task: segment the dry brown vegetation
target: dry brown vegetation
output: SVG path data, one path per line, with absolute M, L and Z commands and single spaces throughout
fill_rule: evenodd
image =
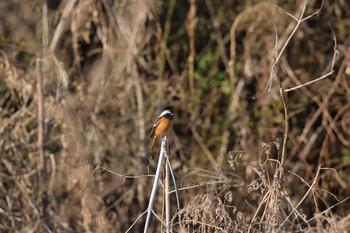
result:
M 149 134 L 158 109 L 170 108 L 175 116 L 175 124 L 170 136 L 170 158 L 177 177 L 182 208 L 176 212 L 174 206 L 171 231 L 178 232 L 346 232 L 350 227 L 350 137 L 350 6 L 348 1 L 272 1 L 192 0 L 187 1 L 135 0 L 73 0 L 33 1 L 0 1 L 0 232 L 125 232 L 146 209 L 155 167 L 156 153 L 149 153 Z M 129 232 L 143 232 L 144 220 L 142 216 Z M 153 218 L 152 232 L 160 232 L 160 222 Z M 161 214 L 161 194 L 154 211 Z

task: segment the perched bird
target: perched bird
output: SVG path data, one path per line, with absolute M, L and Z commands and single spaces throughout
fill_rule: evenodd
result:
M 158 117 L 156 121 L 153 126 L 151 133 L 151 139 L 153 138 L 151 146 L 151 151 L 153 151 L 156 143 L 159 136 L 164 135 L 171 129 L 173 122 L 173 114 L 168 110 L 164 110 Z

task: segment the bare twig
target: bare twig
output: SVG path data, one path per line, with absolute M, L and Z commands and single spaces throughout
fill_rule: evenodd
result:
M 348 197 L 331 206 L 325 210 L 321 212 L 309 219 L 308 218 L 308 222 L 310 222 L 321 215 L 322 215 L 328 212 L 335 207 L 349 200 L 350 198 L 350 197 Z M 345 217 L 343 220 L 340 221 L 342 221 L 346 219 Z
M 282 48 L 279 52 L 274 62 L 275 66 L 278 63 L 285 49 L 289 43 L 289 42 L 299 27 L 301 23 L 302 21 L 303 23 L 303 18 L 306 8 L 308 1 L 306 0 L 304 0 L 304 3 L 301 14 L 300 15 L 296 25 L 295 26 L 293 30 L 282 47 Z
M 263 207 L 263 204 L 267 202 L 271 194 L 270 190 L 268 190 L 264 195 L 257 208 L 253 216 L 248 229 L 248 233 L 250 232 L 253 225 L 253 223 L 255 220 L 257 216 L 257 215 L 262 207 Z
M 97 165 L 95 169 L 100 170 L 98 169 L 104 170 L 110 173 L 123 178 L 133 179 L 137 178 L 154 177 L 154 175 L 125 175 L 117 173 L 105 167 L 98 165 Z
M 148 210 L 145 211 L 140 215 L 138 217 L 126 231 L 125 233 L 128 233 L 132 228 L 138 221 L 142 216 L 146 214 Z
M 278 53 L 271 70 L 271 74 L 275 73 L 277 76 L 276 67 L 284 51 L 289 43 L 289 42 L 299 27 L 302 22 L 311 17 L 315 15 L 319 12 L 321 8 L 319 9 L 315 12 L 309 16 L 305 17 L 304 16 L 307 4 L 308 4 L 308 0 L 304 0 L 304 2 L 301 13 L 293 30 Z M 288 113 L 287 104 L 285 100 L 284 94 L 285 92 L 283 88 L 279 79 L 280 78 L 277 78 L 281 100 L 283 104 L 284 112 L 284 122 L 285 128 L 284 132 L 282 148 L 281 155 L 281 162 L 282 166 L 284 165 L 286 154 L 286 145 L 288 134 L 289 129 L 288 120 Z M 335 56 L 334 54 L 332 65 L 333 63 L 334 65 Z M 296 19 L 296 16 L 291 18 Z M 321 7 L 324 5 L 322 3 Z M 329 73 L 326 77 L 330 75 Z M 333 67 L 330 69 L 333 70 Z M 277 46 L 277 42 L 276 40 L 276 44 Z M 287 15 L 291 16 L 290 14 Z M 335 42 L 336 44 L 336 39 Z
M 308 191 L 307 191 L 303 197 L 296 206 L 292 206 L 293 208 L 293 210 L 291 212 L 280 225 L 278 229 L 277 228 L 277 232 L 278 232 L 288 219 L 292 216 L 295 211 L 301 204 L 306 198 L 308 195 L 312 190 L 315 185 L 319 175 L 321 168 L 320 166 L 317 170 L 316 174 L 312 183 L 309 187 Z
M 277 65 L 282 55 L 290 40 L 295 33 L 299 27 L 304 15 L 308 1 L 306 0 L 304 2 L 304 3 L 301 14 L 300 13 L 299 19 L 293 30 L 285 42 L 278 54 L 274 62 L 273 66 L 271 70 L 271 74 L 275 74 L 277 78 L 276 79 L 278 83 L 279 88 L 279 92 L 283 106 L 284 110 L 284 127 L 285 127 L 284 131 L 282 148 L 281 155 L 280 160 L 281 158 L 281 166 L 285 166 L 284 165 L 286 154 L 286 145 L 289 131 L 288 116 L 288 110 L 284 95 L 284 91 L 280 80 L 277 76 L 277 71 L 276 73 Z M 278 40 L 276 38 L 276 47 L 277 45 Z M 272 82 L 272 78 L 271 80 L 270 78 L 270 83 Z M 271 78 L 274 76 L 275 75 L 271 75 Z M 277 31 L 276 34 L 277 36 Z
M 334 44 L 333 51 L 334 49 L 333 57 L 331 65 L 330 70 L 327 74 L 325 74 L 320 77 L 306 83 L 299 85 L 295 87 L 284 90 L 284 92 L 289 92 L 309 85 L 319 81 L 331 75 L 335 72 L 334 67 L 335 62 L 337 58 L 339 51 L 338 53 L 337 46 L 337 42 L 336 37 L 334 31 L 331 26 L 330 26 L 333 36 Z
M 331 75 L 336 71 L 332 70 L 331 71 L 324 75 L 323 75 L 320 77 L 306 83 L 293 87 L 294 88 L 285 89 L 284 92 L 288 92 L 293 91 L 298 89 L 309 85 L 319 81 Z
M 321 104 L 323 105 L 321 106 L 327 106 L 327 105 L 330 100 L 332 96 L 335 92 L 336 91 L 336 87 L 339 85 L 342 78 L 342 75 L 346 66 L 346 60 L 343 60 L 341 65 L 340 66 L 338 73 L 333 84 L 329 90 L 327 94 L 324 98 Z M 309 120 L 304 128 L 302 133 L 300 137 L 301 139 L 306 138 L 306 136 L 309 132 L 319 116 L 322 113 L 323 109 L 321 107 L 317 109 L 317 110 L 313 115 L 311 119 Z M 340 136 L 341 141 L 346 145 L 350 145 L 349 144 L 345 139 L 344 142 Z M 335 126 L 334 129 L 336 128 Z

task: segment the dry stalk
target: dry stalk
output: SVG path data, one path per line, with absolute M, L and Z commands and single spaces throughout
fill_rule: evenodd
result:
M 40 158 L 40 164 L 39 169 L 40 173 L 40 186 L 41 188 L 40 193 L 42 205 L 41 214 L 41 218 L 44 224 L 49 228 L 49 222 L 48 207 L 49 203 L 48 196 L 48 175 L 46 158 L 45 151 L 45 121 L 44 98 L 44 94 L 43 87 L 44 83 L 43 64 L 43 59 L 36 59 L 37 92 L 38 110 L 38 150 Z M 48 43 L 48 24 L 47 1 L 44 1 L 42 8 L 43 32 L 42 39 L 43 37 L 43 56 L 46 56 Z
M 195 48 L 195 30 L 198 19 L 196 17 L 196 0 L 189 0 L 190 4 L 190 9 L 188 15 L 188 19 L 187 28 L 189 36 L 189 46 L 190 52 L 188 60 L 189 64 L 189 82 L 190 96 L 193 97 L 194 95 L 195 84 L 194 83 L 194 62 L 196 53 Z
M 38 150 L 40 158 L 40 165 L 39 167 L 40 175 L 41 193 L 40 193 L 42 204 L 42 218 L 45 223 L 47 223 L 47 219 L 48 215 L 47 210 L 49 202 L 48 201 L 48 193 L 47 195 L 48 186 L 47 169 L 46 160 L 44 142 L 44 131 L 45 125 L 44 127 L 45 115 L 44 109 L 43 78 L 43 73 L 42 60 L 38 59 L 36 60 L 37 78 L 37 86 L 38 108 Z
M 171 232 L 179 232 L 180 229 L 185 230 L 188 232 L 198 232 L 202 233 L 209 232 L 235 232 L 239 230 L 239 222 L 233 221 L 230 217 L 223 204 L 219 198 L 213 196 L 213 195 L 206 194 L 204 195 L 197 195 L 194 200 L 182 209 L 173 217 L 171 227 Z
M 58 25 L 53 35 L 49 49 L 52 53 L 54 53 L 57 47 L 57 46 L 64 35 L 65 31 L 68 29 L 69 25 L 69 16 L 72 14 L 74 5 L 76 4 L 77 0 L 69 0 L 64 9 L 62 16 Z
M 294 28 L 278 53 L 272 67 L 271 74 L 271 78 L 275 76 L 278 83 L 280 97 L 283 105 L 284 111 L 284 128 L 285 126 L 282 145 L 281 158 L 280 156 L 281 164 L 282 168 L 284 165 L 286 154 L 286 145 L 289 131 L 288 116 L 288 111 L 287 104 L 285 100 L 284 91 L 280 80 L 277 75 L 277 63 L 278 65 L 280 59 L 290 40 L 293 36 L 299 27 L 301 23 L 304 19 L 304 15 L 308 1 L 306 0 L 305 0 L 302 9 L 301 13 Z M 276 38 L 276 47 L 278 42 Z M 272 80 L 269 82 L 272 83 Z M 277 37 L 277 32 L 276 35 Z M 277 54 L 277 49 L 276 52 Z
M 320 166 L 317 170 L 316 176 L 315 176 L 313 181 L 311 185 L 310 185 L 308 190 L 303 197 L 299 202 L 297 205 L 293 206 L 293 205 L 291 206 L 293 209 L 285 219 L 279 226 L 277 230 L 278 232 L 281 229 L 286 222 L 295 212 L 301 204 L 306 198 L 313 189 L 313 188 L 315 185 L 318 178 L 321 168 Z
M 322 102 L 318 96 L 313 94 L 307 88 L 303 87 L 302 86 L 301 90 L 304 94 L 313 100 L 319 107 L 322 111 L 324 115 L 327 119 L 330 122 L 333 122 L 331 115 L 327 109 L 322 103 Z M 285 58 L 282 58 L 282 62 L 281 66 L 282 68 L 287 74 L 291 80 L 297 84 L 298 84 L 302 83 L 299 81 Z M 330 123 L 330 128 L 325 126 L 324 126 L 329 134 L 331 134 L 332 129 L 339 134 L 344 137 L 339 131 L 339 130 L 335 125 L 334 123 Z M 303 160 L 308 152 L 308 151 L 304 151 L 301 153 L 301 157 Z M 307 141 L 303 138 L 301 138 L 301 141 Z M 310 119 L 314 122 L 315 121 L 313 117 Z M 297 145 L 295 148 L 299 149 L 300 147 Z M 312 142 L 311 144 L 309 139 L 308 144 L 312 145 Z M 296 153 L 292 150 L 292 154 Z M 293 170 L 297 170 L 297 167 L 296 169 Z

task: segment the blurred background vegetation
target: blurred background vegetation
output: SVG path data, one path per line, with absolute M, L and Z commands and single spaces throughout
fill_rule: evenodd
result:
M 225 218 L 208 220 L 210 224 L 230 231 L 275 231 L 293 209 L 286 194 L 297 210 L 283 227 L 287 231 L 345 231 L 349 228 L 350 202 L 345 200 L 350 194 L 350 83 L 350 6 L 348 1 L 319 1 L 191 0 L 187 1 L 137 0 L 53 0 L 47 2 L 48 14 L 46 27 L 43 15 L 44 3 L 38 0 L 26 1 L 13 0 L 0 2 L 0 228 L 0 232 L 124 232 L 147 207 L 152 177 L 127 178 L 123 175 L 145 175 L 154 173 L 157 154 L 149 152 L 150 130 L 160 110 L 167 108 L 174 112 L 175 122 L 170 137 L 170 157 L 180 187 L 198 186 L 179 192 L 183 208 L 177 216 L 187 223 L 181 226 L 183 231 L 214 232 L 213 228 L 203 228 L 204 215 L 214 216 L 218 209 L 226 213 Z M 38 144 L 38 105 L 37 76 L 43 75 L 43 105 L 45 113 L 44 144 L 47 167 L 47 215 L 42 217 L 42 187 L 46 187 L 40 178 L 40 160 Z M 281 161 L 281 149 L 285 128 L 283 104 L 280 97 L 278 79 L 283 89 L 288 89 L 315 79 L 331 71 L 334 62 L 334 72 L 329 76 L 310 85 L 284 93 L 288 109 L 289 129 L 283 173 L 278 179 L 279 187 L 274 183 L 277 161 Z M 291 40 L 286 42 L 297 22 L 288 13 L 298 18 L 306 1 L 305 17 L 313 15 L 301 23 Z M 283 44 L 288 44 L 274 71 L 273 64 Z M 120 175 L 105 172 L 92 172 L 98 164 Z M 130 232 L 142 232 L 143 217 Z M 272 190 L 278 191 L 275 207 L 271 208 Z M 154 222 L 154 232 L 159 232 L 159 223 Z M 38 58 L 42 65 L 41 71 L 35 65 Z M 197 215 L 197 223 L 190 222 Z M 334 61 L 334 49 L 338 51 Z

